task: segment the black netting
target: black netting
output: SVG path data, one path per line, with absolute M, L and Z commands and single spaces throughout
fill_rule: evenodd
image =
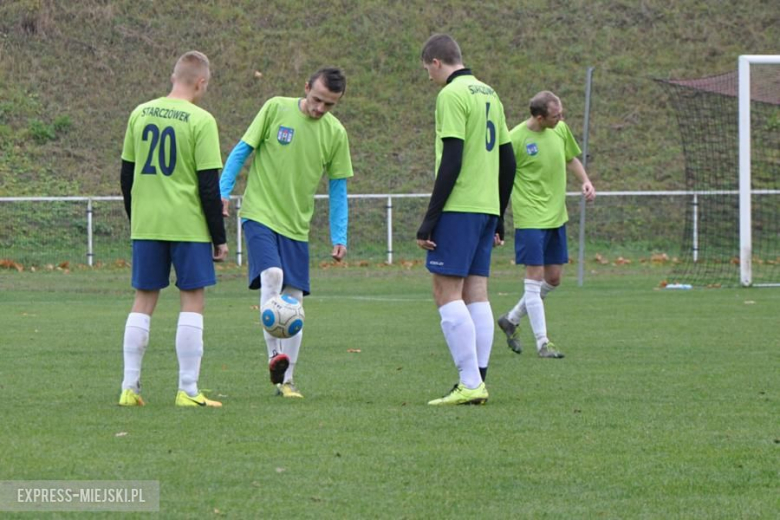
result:
M 686 188 L 697 193 L 693 204 L 687 208 L 682 251 L 687 251 L 676 271 L 679 278 L 696 285 L 736 285 L 740 284 L 739 192 L 738 78 L 736 72 L 694 80 L 671 80 L 661 82 L 671 98 L 671 106 L 679 126 L 684 150 Z M 753 276 L 753 284 L 780 282 L 780 124 L 780 67 L 773 65 L 752 65 L 751 70 L 751 137 Z

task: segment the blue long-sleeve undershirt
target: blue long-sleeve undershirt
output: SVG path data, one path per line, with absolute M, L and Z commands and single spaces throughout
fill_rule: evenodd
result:
M 222 199 L 228 199 L 234 187 L 238 176 L 246 160 L 254 150 L 252 147 L 242 140 L 234 147 L 229 155 L 220 177 L 220 191 Z
M 348 213 L 347 179 L 330 179 L 329 184 L 329 220 L 332 245 L 347 245 Z M 234 148 L 228 157 L 220 177 L 220 194 L 223 199 L 229 198 L 239 174 L 246 160 L 254 150 L 251 146 L 242 140 Z

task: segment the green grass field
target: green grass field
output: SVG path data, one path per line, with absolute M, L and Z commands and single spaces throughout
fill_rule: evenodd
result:
M 780 338 L 777 333 L 780 291 L 767 289 L 657 290 L 659 275 L 639 272 L 592 276 L 586 288 L 578 288 L 571 268 L 563 286 L 546 301 L 550 335 L 567 357 L 560 361 L 513 354 L 497 335 L 488 380 L 491 401 L 484 407 L 430 408 L 426 402 L 447 392 L 458 377 L 441 334 L 426 271 L 418 266 L 313 270 L 313 295 L 306 299 L 307 324 L 296 379 L 306 398 L 295 403 L 272 396 L 255 305 L 258 294 L 247 291 L 242 270 L 220 270 L 220 284 L 208 293 L 204 358 L 200 386 L 225 403 L 222 409 L 176 409 L 173 404 L 178 376 L 173 342 L 179 302 L 174 288 L 165 291 L 152 322 L 151 340 L 144 362 L 144 408 L 124 409 L 116 406 L 122 374 L 122 333 L 132 298 L 128 270 L 79 270 L 69 273 L 0 271 L 0 395 L 2 399 L 0 480 L 158 480 L 161 491 L 159 518 L 776 518 L 780 505 Z M 519 269 L 499 268 L 490 280 L 494 315 L 505 311 L 519 294 Z M 31 518 L 30 513 L 1 513 L 3 517 Z M 61 517 L 82 518 L 84 513 L 59 513 Z

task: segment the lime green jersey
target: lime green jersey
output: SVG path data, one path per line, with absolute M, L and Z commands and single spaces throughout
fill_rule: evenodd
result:
M 241 217 L 259 222 L 286 237 L 300 241 L 308 241 L 311 220 L 314 208 L 314 196 L 324 172 L 330 179 L 351 178 L 353 174 L 347 132 L 336 117 L 329 113 L 318 119 L 311 118 L 301 112 L 298 98 L 274 97 L 265 103 L 241 139 L 255 150 L 240 213 Z
M 123 160 L 135 163 L 132 191 L 131 224 L 131 238 L 171 241 L 196 242 L 212 242 L 202 208 L 199 194 L 197 172 L 203 170 L 220 169 L 222 164 L 217 125 L 213 116 L 205 110 L 185 100 L 163 97 L 140 105 L 131 113 L 127 126 L 122 155 Z
M 512 196 L 512 202 L 514 225 L 516 229 L 551 229 L 559 227 L 568 221 L 568 216 L 565 203 L 567 164 L 582 152 L 566 123 L 561 121 L 552 129 L 545 129 L 539 132 L 529 129 L 525 121 L 511 130 L 510 135 L 516 159 L 516 172 Z
M 440 92 L 437 97 L 435 118 L 436 134 L 436 170 L 438 174 L 442 154 L 444 138 L 456 138 L 464 141 L 461 171 L 442 211 L 499 215 L 500 209 L 498 181 L 499 171 L 499 146 L 510 142 L 502 104 L 496 92 L 489 86 L 476 79 L 472 74 L 466 72 L 454 77 Z

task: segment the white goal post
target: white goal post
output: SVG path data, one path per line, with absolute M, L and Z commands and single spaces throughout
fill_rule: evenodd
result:
M 752 285 L 752 210 L 751 197 L 752 193 L 751 158 L 751 110 L 750 65 L 755 64 L 780 64 L 780 55 L 741 55 L 738 60 L 738 79 L 739 139 L 739 207 L 740 221 L 739 225 L 740 245 L 740 280 L 742 285 L 747 287 Z

